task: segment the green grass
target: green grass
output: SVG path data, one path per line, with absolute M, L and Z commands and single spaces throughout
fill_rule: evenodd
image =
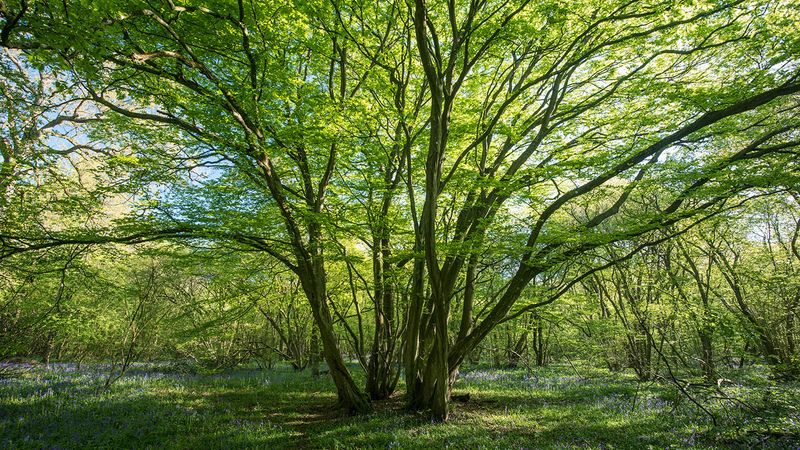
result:
M 718 426 L 670 384 L 638 384 L 630 375 L 580 367 L 580 377 L 568 366 L 552 366 L 528 375 L 523 371 L 477 370 L 464 372 L 456 387 L 456 393 L 470 393 L 470 402 L 455 404 L 451 420 L 445 424 L 434 424 L 423 414 L 404 413 L 401 395 L 376 404 L 376 412 L 366 416 L 347 417 L 332 408 L 336 396 L 328 378 L 314 379 L 309 375 L 285 369 L 264 372 L 253 369 L 242 369 L 216 375 L 185 375 L 142 364 L 107 390 L 102 388 L 103 374 L 90 368 L 77 371 L 69 365 L 47 369 L 39 367 L 19 378 L 0 380 L 0 448 L 324 448 L 516 448 L 713 448 L 748 447 L 798 448 L 800 432 L 800 387 L 795 384 L 772 385 L 761 370 L 739 372 L 738 385 L 725 388 L 725 393 L 745 402 L 710 398 L 719 394 L 693 390 L 717 416 Z

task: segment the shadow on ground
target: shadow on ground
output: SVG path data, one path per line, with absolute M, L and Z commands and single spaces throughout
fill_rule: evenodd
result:
M 35 372 L 21 379 L 0 381 L 0 447 L 9 448 L 346 448 L 638 448 L 674 446 L 730 447 L 732 442 L 701 442 L 697 439 L 709 425 L 699 416 L 673 414 L 676 406 L 660 398 L 658 390 L 636 393 L 636 385 L 623 381 L 571 382 L 542 386 L 525 379 L 458 382 L 459 392 L 470 393 L 469 403 L 456 404 L 450 423 L 434 425 L 425 415 L 405 412 L 401 395 L 375 404 L 375 413 L 351 418 L 334 409 L 335 395 L 330 381 L 286 370 L 268 372 L 240 371 L 214 376 L 140 373 L 123 378 L 109 390 L 101 389 L 102 377 L 88 373 Z

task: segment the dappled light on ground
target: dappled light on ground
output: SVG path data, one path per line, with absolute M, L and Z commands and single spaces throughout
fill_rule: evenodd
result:
M 176 448 L 574 448 L 719 447 L 761 445 L 784 449 L 800 429 L 800 419 L 790 406 L 800 400 L 800 392 L 794 384 L 777 389 L 755 383 L 759 376 L 748 376 L 735 394 L 763 413 L 758 417 L 746 407 L 720 401 L 711 404 L 720 424 L 712 428 L 709 418 L 667 384 L 637 382 L 631 376 L 586 369 L 582 376 L 565 376 L 563 367 L 544 368 L 531 375 L 523 371 L 479 370 L 465 372 L 456 385 L 456 393 L 470 393 L 469 402 L 456 404 L 448 424 L 433 424 L 426 415 L 405 412 L 399 394 L 376 404 L 375 412 L 365 416 L 349 417 L 334 409 L 335 393 L 328 378 L 319 379 L 287 369 L 271 371 L 238 370 L 216 375 L 196 375 L 164 372 L 155 366 L 140 366 L 107 390 L 102 388 L 104 373 L 93 369 L 56 366 L 50 369 L 34 368 L 20 378 L 0 381 L 0 446 L 7 448 L 143 447 Z M 771 392 L 772 404 L 764 404 L 763 392 Z

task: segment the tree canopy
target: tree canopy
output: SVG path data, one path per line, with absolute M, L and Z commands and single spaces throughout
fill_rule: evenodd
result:
M 106 244 L 134 244 L 168 240 L 210 253 L 257 254 L 289 273 L 306 299 L 342 407 L 366 412 L 372 400 L 390 396 L 402 371 L 409 405 L 446 421 L 451 387 L 464 360 L 502 325 L 538 311 L 576 289 L 597 290 L 601 271 L 649 258 L 649 248 L 678 239 L 704 223 L 731 216 L 761 198 L 790 200 L 800 185 L 798 93 L 800 89 L 800 7 L 791 0 L 532 2 L 523 0 L 413 1 L 158 0 L 48 1 L 3 0 L 0 4 L 3 102 L 0 253 L 3 262 Z M 360 339 L 347 311 L 354 307 L 360 327 L 365 294 L 373 316 L 371 341 L 358 350 L 368 374 L 366 392 L 354 382 L 342 352 L 341 337 Z M 687 262 L 662 273 L 703 282 L 703 274 Z M 702 244 L 684 243 L 667 252 L 674 257 L 704 251 Z M 725 278 L 733 289 L 735 263 L 716 256 Z M 240 264 L 269 264 L 242 256 Z

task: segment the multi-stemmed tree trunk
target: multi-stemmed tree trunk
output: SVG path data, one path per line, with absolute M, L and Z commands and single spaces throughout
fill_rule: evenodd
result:
M 396 361 L 396 346 L 398 341 L 395 315 L 396 301 L 395 282 L 393 274 L 395 268 L 391 263 L 391 251 L 387 218 L 393 193 L 399 179 L 399 174 L 392 181 L 391 189 L 385 193 L 382 201 L 379 216 L 374 219 L 378 221 L 373 237 L 372 252 L 373 278 L 375 285 L 373 296 L 374 310 L 374 323 L 375 327 L 366 376 L 366 391 L 373 400 L 387 399 L 394 392 L 399 376 Z
M 604 145 L 603 137 L 593 136 L 591 122 L 582 124 L 580 118 L 596 108 L 608 108 L 617 90 L 625 90 L 634 79 L 646 80 L 650 64 L 664 54 L 687 56 L 734 43 L 735 39 L 715 38 L 714 33 L 690 37 L 697 40 L 686 49 L 651 48 L 620 75 L 594 89 L 593 69 L 601 73 L 607 69 L 593 66 L 593 59 L 649 38 L 677 32 L 682 25 L 708 20 L 725 30 L 734 23 L 718 19 L 737 5 L 724 5 L 685 16 L 658 19 L 655 15 L 669 12 L 659 7 L 637 11 L 635 1 L 591 16 L 591 21 L 563 43 L 564 34 L 549 42 L 538 29 L 504 48 L 505 30 L 524 26 L 515 19 L 531 6 L 526 1 L 497 7 L 478 1 L 462 7 L 452 3 L 434 5 L 418 0 L 413 5 L 415 48 L 430 94 L 427 145 L 421 157 L 425 162 L 424 204 L 416 232 L 418 257 L 414 277 L 426 286 L 418 286 L 412 300 L 405 355 L 409 404 L 415 408 L 430 408 L 435 419 L 447 419 L 450 390 L 462 361 L 498 324 L 557 299 L 564 288 L 538 303 L 510 313 L 530 281 L 547 270 L 606 243 L 630 238 L 712 212 L 728 197 L 748 187 L 748 183 L 730 184 L 706 202 L 687 201 L 703 191 L 723 169 L 745 160 L 763 156 L 779 149 L 762 145 L 788 131 L 780 126 L 754 138 L 738 152 L 714 160 L 701 172 L 694 172 L 666 199 L 658 202 L 640 219 L 627 222 L 616 220 L 638 187 L 668 148 L 686 143 L 712 125 L 800 90 L 795 77 L 760 92 L 695 114 L 677 123 L 663 122 L 642 147 L 631 141 L 634 151 L 606 160 L 599 170 L 587 164 L 588 177 L 575 173 L 583 181 L 568 189 L 556 188 L 535 216 L 517 268 L 496 301 L 478 325 L 462 319 L 470 327 L 452 340 L 449 329 L 453 293 L 469 258 L 481 254 L 487 229 L 515 190 L 554 182 L 555 175 L 537 175 L 536 169 L 544 170 L 567 149 L 588 144 L 587 151 Z M 558 240 L 546 236 L 549 223 L 586 195 L 607 188 L 606 182 L 624 176 L 630 183 L 617 190 L 608 205 L 567 226 L 578 238 Z M 440 246 L 442 228 L 439 222 L 440 204 L 457 173 L 468 173 L 478 181 L 465 189 L 451 207 L 457 211 L 455 223 L 446 234 L 447 248 Z M 459 123 L 471 111 L 458 108 L 469 96 L 475 79 L 491 83 L 475 122 Z M 576 137 L 562 146 L 548 138 L 562 127 Z M 475 134 L 453 134 L 454 124 L 476 128 Z M 497 125 L 501 122 L 518 126 L 515 133 L 502 133 Z M 564 289 L 580 281 L 584 275 L 576 275 Z M 519 176 L 523 166 L 535 171 Z M 612 232 L 603 232 L 607 223 L 613 223 Z M 494 78 L 481 76 L 495 69 Z M 554 17 L 553 27 L 565 24 Z M 625 120 L 636 120 L 634 112 Z
M 391 222 L 390 214 L 400 188 L 414 141 L 418 135 L 413 133 L 405 115 L 417 116 L 422 103 L 418 100 L 408 106 L 408 79 L 406 74 L 396 75 L 402 68 L 393 66 L 391 74 L 394 101 L 393 106 L 398 117 L 387 158 L 379 166 L 380 180 L 376 190 L 374 186 L 368 186 L 367 216 L 371 237 L 372 272 L 374 287 L 372 297 L 374 308 L 374 332 L 366 376 L 366 391 L 374 401 L 387 398 L 394 392 L 399 378 L 400 330 L 401 318 L 395 317 L 399 308 L 397 287 L 400 282 L 399 274 L 406 260 L 396 261 L 392 253 L 392 237 L 395 227 Z

